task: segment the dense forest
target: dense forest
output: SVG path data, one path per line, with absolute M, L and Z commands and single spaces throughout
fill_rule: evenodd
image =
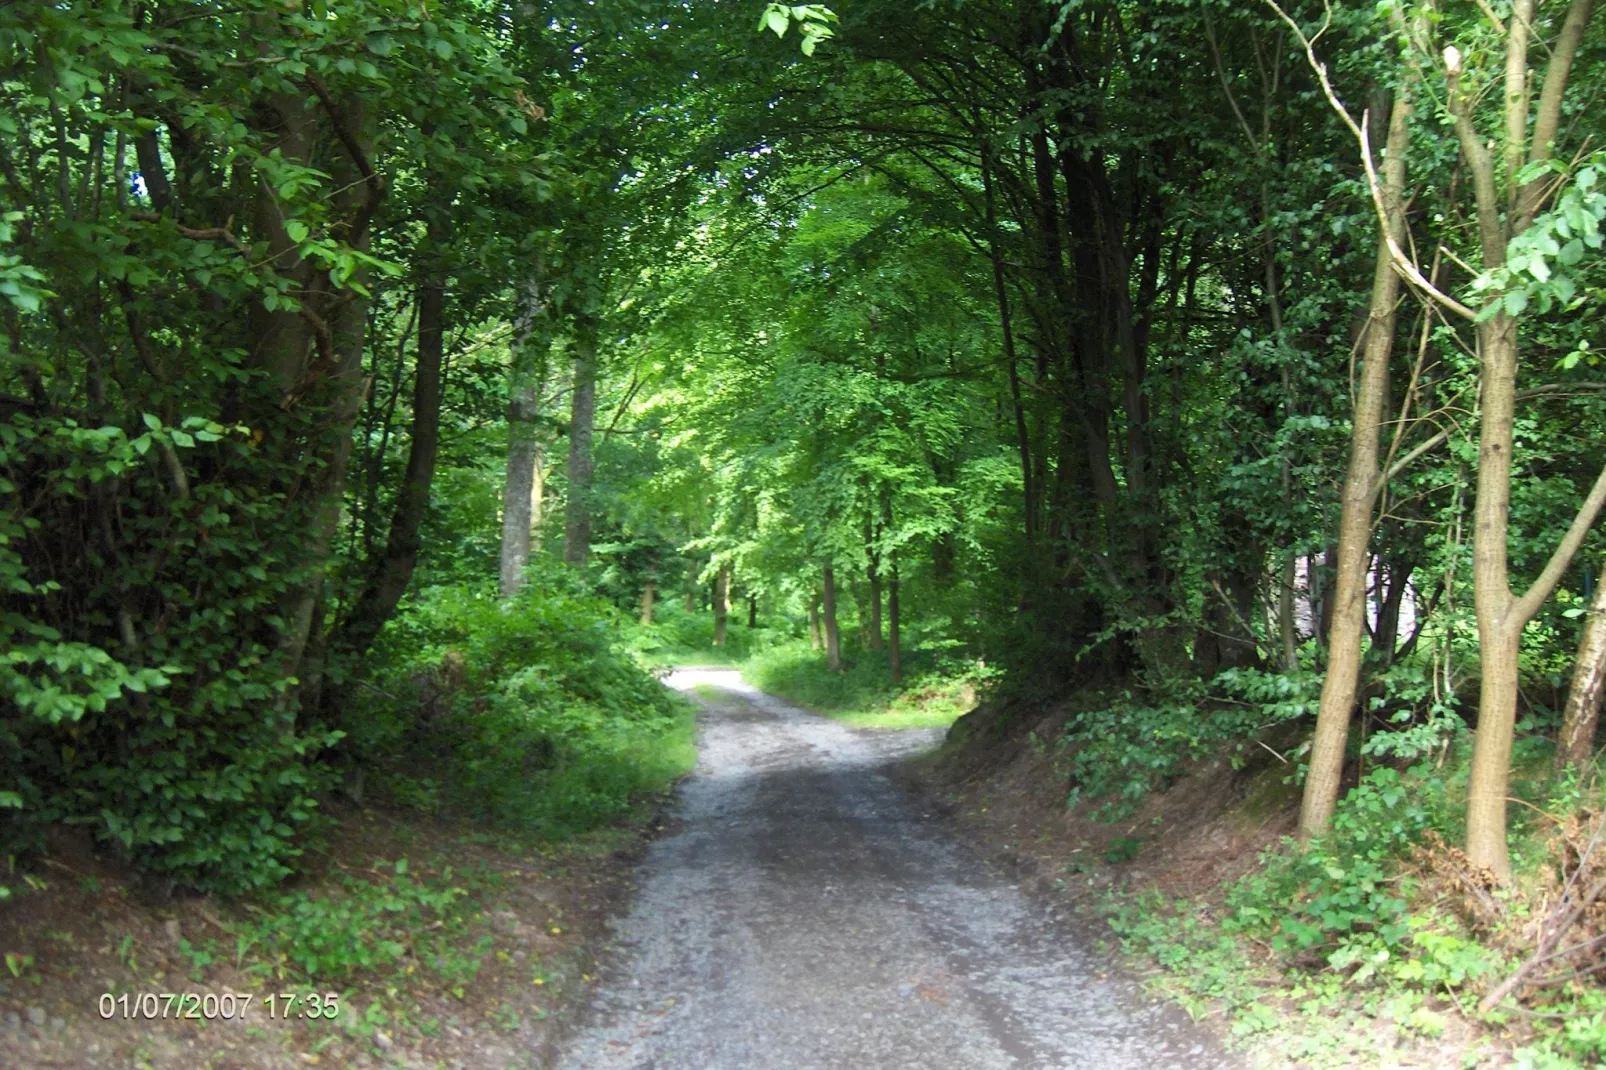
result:
M 1051 704 L 1074 710 L 1053 740 L 1067 798 L 1116 820 L 1207 756 L 1277 764 L 1301 796 L 1296 836 L 1236 891 L 1233 926 L 1303 966 L 1500 1001 L 1556 1002 L 1587 1022 L 1544 1051 L 1587 1061 L 1605 1052 L 1596 732 L 1606 673 L 1606 546 L 1594 526 L 1606 496 L 1606 393 L 1600 373 L 1606 33 L 1587 0 L 1351 4 L 982 0 L 790 6 L 731 0 L 351 0 L 0 5 L 0 828 L 11 896 L 61 827 L 76 827 L 167 894 L 256 895 L 290 878 L 330 826 L 333 800 L 451 813 L 559 838 L 613 820 L 667 776 L 687 715 L 652 678 L 651 667 L 720 656 L 806 698 L 942 704 L 982 695 L 953 745 L 979 747 Z M 1421 905 L 1399 880 L 1433 852 L 1471 914 Z

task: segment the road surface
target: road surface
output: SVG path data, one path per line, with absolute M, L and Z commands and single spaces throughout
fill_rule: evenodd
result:
M 681 788 L 674 830 L 654 843 L 645 859 L 633 907 L 616 925 L 618 950 L 560 1065 L 568 1070 L 833 1070 L 1064 1068 L 1099 1070 L 1236 1067 L 1240 1064 L 1174 1006 L 1152 1002 L 1080 936 L 955 842 L 948 830 L 885 776 L 888 765 L 936 742 L 939 733 L 859 731 L 807 713 L 745 685 L 734 670 L 687 669 L 672 674 L 670 684 L 704 694 L 698 770 Z

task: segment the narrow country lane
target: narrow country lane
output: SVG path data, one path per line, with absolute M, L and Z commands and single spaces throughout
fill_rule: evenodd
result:
M 678 829 L 655 843 L 644 862 L 636 903 L 618 925 L 619 952 L 561 1066 L 575 1070 L 638 1068 L 701 1070 L 1064 1067 L 1102 1069 L 1239 1066 L 1177 1009 L 1149 1001 L 1082 938 L 968 853 L 884 775 L 887 764 L 936 742 L 935 731 L 877 733 L 851 729 L 791 707 L 744 684 L 734 670 L 681 670 L 669 682 L 680 689 L 717 686 L 719 696 L 704 701 L 699 770 L 682 788 Z

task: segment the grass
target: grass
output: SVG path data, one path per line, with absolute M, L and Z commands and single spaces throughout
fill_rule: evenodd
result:
M 973 671 L 940 671 L 934 665 L 909 674 L 903 687 L 894 686 L 884 653 L 866 653 L 849 661 L 842 672 L 827 671 L 822 654 L 799 641 L 759 650 L 742 665 L 743 677 L 757 687 L 820 714 L 856 727 L 890 730 L 946 727 L 974 705 L 976 681 Z M 911 660 L 918 668 L 925 659 L 913 654 Z

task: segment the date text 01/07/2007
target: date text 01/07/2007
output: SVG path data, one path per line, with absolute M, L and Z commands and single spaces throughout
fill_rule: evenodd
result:
M 121 994 L 103 993 L 98 1000 L 101 1018 L 146 1019 L 164 1018 L 206 1020 L 244 1018 L 258 998 L 255 994 L 233 993 L 164 993 L 146 992 Z M 280 992 L 261 996 L 260 1005 L 270 1019 L 334 1019 L 340 1015 L 340 997 L 338 993 Z

